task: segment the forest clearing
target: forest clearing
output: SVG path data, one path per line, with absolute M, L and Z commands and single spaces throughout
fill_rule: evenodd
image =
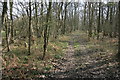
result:
M 114 78 L 120 80 L 120 1 L 116 2 L 80 2 L 82 3 L 76 2 L 49 2 L 51 1 L 46 2 L 40 1 L 42 2 L 33 1 L 29 0 L 28 2 L 22 1 L 23 2 L 18 1 L 14 2 L 13 0 L 8 0 L 8 2 L 0 1 L 0 25 L 2 25 L 1 29 L 0 42 L 0 49 L 1 53 L 0 60 L 2 61 L 1 65 L 2 76 L 2 80 L 43 80 L 74 79 L 72 80 L 84 78 L 94 79 L 98 78 L 105 79 L 112 79 Z

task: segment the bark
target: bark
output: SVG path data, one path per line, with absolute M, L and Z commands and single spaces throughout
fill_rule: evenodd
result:
M 119 38 L 118 45 L 119 43 L 118 48 L 118 53 L 120 56 L 120 0 L 118 4 L 119 8 L 119 29 L 118 30 L 119 34 Z
M 112 38 L 112 32 L 113 20 L 112 21 L 113 17 L 113 13 L 112 15 L 113 11 L 113 7 L 111 5 L 110 10 L 110 26 L 109 37 Z
M 58 7 L 56 12 L 57 24 L 55 28 L 55 31 L 53 32 L 55 32 L 53 37 L 55 38 L 53 39 L 57 39 L 57 38 L 59 34 L 59 30 L 61 26 L 60 19 L 61 21 L 60 16 L 60 14 L 62 10 L 63 2 L 59 3 L 59 5 L 57 4 L 56 3 L 57 7 Z
M 40 19 L 41 23 L 40 21 L 39 33 L 39 36 L 37 37 L 41 38 L 43 30 L 43 18 L 42 20 L 43 16 L 43 2 L 41 2 L 41 7 L 40 14 L 41 18 Z
M 89 15 L 89 25 L 88 34 L 89 40 L 91 36 L 92 38 L 92 22 L 93 10 L 91 14 L 91 3 L 90 2 L 88 3 L 89 7 L 89 12 L 88 17 Z M 92 13 L 92 17 L 91 15 Z
M 13 34 L 14 29 L 13 24 L 13 19 L 12 15 L 13 9 L 12 10 L 13 6 L 13 1 L 11 1 L 10 4 L 10 18 L 11 22 L 10 26 L 11 30 L 11 36 L 10 40 L 12 44 L 14 41 L 14 32 Z
M 35 24 L 36 28 L 37 38 L 39 38 L 39 34 L 38 23 L 38 18 L 37 13 L 38 15 L 37 6 L 37 2 L 35 2 Z
M 29 55 L 28 53 L 29 56 L 31 52 L 31 2 L 29 2 L 29 34 L 28 38 L 29 36 L 28 47 L 28 51 Z
M 104 6 L 102 4 L 101 8 L 102 6 L 101 11 L 101 15 L 102 19 L 101 20 L 102 32 L 104 32 L 104 26 L 105 28 L 104 23 Z M 103 37 L 104 37 L 104 36 L 103 35 Z
M 99 39 L 100 27 L 100 21 L 101 9 L 101 2 L 99 2 L 99 13 L 98 20 L 97 33 L 97 41 Z
M 44 43 L 43 47 L 44 49 L 43 53 L 42 60 L 44 60 L 46 53 L 48 41 L 49 36 L 48 31 L 49 23 L 48 25 L 49 22 L 51 9 L 52 2 L 49 2 L 49 6 L 47 10 L 46 21 L 46 25 L 44 31 Z
M 84 14 L 84 27 L 86 24 L 86 9 L 87 3 L 85 3 Z
M 5 15 L 7 14 L 7 8 L 8 10 L 7 6 L 7 2 L 3 2 L 3 6 L 2 17 L 2 23 L 3 25 Z
M 105 24 L 107 24 L 109 19 L 109 4 L 107 7 L 107 13 L 106 17 Z M 106 25 L 105 28 L 103 32 L 103 37 L 108 35 L 108 31 L 107 33 L 105 29 L 106 29 Z
M 9 52 L 10 51 L 8 38 L 8 32 L 9 34 L 7 22 L 8 21 L 7 10 L 8 9 L 7 6 L 7 2 L 3 2 L 3 6 L 2 17 L 2 26 L 5 27 L 6 39 L 7 51 Z
M 74 32 L 77 28 L 77 19 L 76 21 L 77 17 L 76 14 L 77 16 L 77 7 L 75 2 L 74 4 Z
M 67 3 L 65 3 L 65 9 L 64 18 L 64 22 L 63 29 L 62 33 L 65 34 L 66 28 L 66 24 L 67 12 Z

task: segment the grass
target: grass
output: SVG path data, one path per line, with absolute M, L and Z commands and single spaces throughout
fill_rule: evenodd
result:
M 4 78 L 8 76 L 10 77 L 21 76 L 25 78 L 26 77 L 29 75 L 29 77 L 34 77 L 36 75 L 49 75 L 45 72 L 49 72 L 53 67 L 53 65 L 51 63 L 53 59 L 60 59 L 63 55 L 64 57 L 64 49 L 68 46 L 69 36 L 60 36 L 57 40 L 53 41 L 50 40 L 49 44 L 48 42 L 48 45 L 45 58 L 44 60 L 40 60 L 41 56 L 42 58 L 43 52 L 43 42 L 41 38 L 41 42 L 39 39 L 35 41 L 40 44 L 33 44 L 31 48 L 31 55 L 28 55 L 28 53 L 27 48 L 23 45 L 25 44 L 21 44 L 18 46 L 14 45 L 16 44 L 20 44 L 18 43 L 17 43 L 10 45 L 11 49 L 11 51 L 6 53 L 4 53 L 3 57 L 6 61 L 6 65 L 2 66 L 6 68 L 5 73 L 3 70 L 4 75 L 3 76 Z M 7 73 L 6 74 L 7 70 L 11 70 L 11 72 Z M 25 73 L 27 74 L 23 76 L 22 74 L 23 74 Z M 31 70 L 31 69 L 35 69 L 36 70 Z M 22 73 L 19 71 L 23 71 Z M 19 73 L 17 74 L 16 75 L 15 73 Z M 17 70 L 14 69 L 18 68 L 17 69 Z M 14 74 L 13 75 L 12 72 L 14 73 Z M 4 31 L 3 34 L 4 36 Z M 26 41 L 21 41 L 24 42 Z M 26 71 L 27 70 L 29 71 Z
M 45 58 L 44 60 L 40 60 L 43 54 L 43 41 L 38 39 L 36 40 L 38 44 L 33 44 L 31 48 L 31 55 L 28 56 L 28 53 L 27 48 L 26 48 L 21 44 L 20 46 L 16 46 L 12 45 L 10 47 L 12 48 L 10 52 L 6 53 L 4 53 L 3 57 L 6 61 L 6 66 L 3 66 L 7 69 L 9 69 L 12 71 L 10 72 L 16 73 L 18 71 L 17 77 L 18 76 L 28 77 L 30 73 L 30 76 L 33 77 L 37 75 L 48 75 L 48 74 L 51 69 L 53 69 L 52 60 L 56 60 L 61 59 L 64 55 L 64 51 L 67 47 L 69 43 L 69 41 L 73 39 L 74 44 L 73 44 L 75 51 L 79 51 L 77 52 L 76 52 L 77 57 L 75 58 L 79 58 L 81 55 L 80 53 L 85 50 L 89 51 L 89 54 L 92 51 L 97 53 L 96 50 L 100 52 L 106 52 L 105 54 L 101 53 L 103 56 L 107 57 L 107 56 L 109 53 L 113 53 L 108 56 L 110 56 L 114 53 L 115 53 L 117 45 L 117 41 L 113 41 L 116 39 L 104 39 L 103 41 L 99 40 L 95 40 L 91 39 L 90 41 L 87 41 L 87 38 L 85 33 L 81 31 L 82 32 L 77 31 L 69 35 L 60 36 L 57 40 L 52 41 L 51 37 L 50 39 L 51 39 L 48 45 Z M 15 76 L 15 74 L 13 74 L 9 72 L 9 75 L 7 72 L 3 77 L 10 75 L 8 76 Z M 95 57 L 99 58 L 99 54 L 93 54 L 89 57 Z M 74 38 L 72 38 L 71 35 L 76 36 L 74 35 L 78 35 Z M 15 72 L 16 65 L 19 69 L 16 71 Z M 24 73 L 28 74 L 24 76 L 23 75 Z M 22 74 L 19 71 L 23 71 Z M 29 70 L 27 71 L 23 72 L 25 71 L 23 70 Z M 75 38 L 80 37 L 77 39 Z M 78 36 L 81 35 L 83 36 Z M 81 39 L 83 40 L 78 40 Z M 82 44 L 85 43 L 87 44 Z M 81 48 L 82 50 L 79 49 Z M 82 42 L 79 42 L 80 41 Z
M 1 31 L 2 37 L 5 37 L 6 34 L 5 31 Z

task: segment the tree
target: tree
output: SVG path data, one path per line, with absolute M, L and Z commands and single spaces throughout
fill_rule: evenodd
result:
M 38 11 L 37 2 L 35 0 L 35 23 L 36 29 L 37 37 L 39 37 L 39 33 L 38 24 L 38 13 L 37 9 Z
M 103 32 L 103 36 L 107 36 L 108 35 L 108 31 L 106 30 L 107 28 L 106 29 L 109 18 L 109 5 L 107 5 L 107 12 L 105 22 L 105 27 Z
M 43 9 L 44 6 L 42 0 L 41 2 L 41 6 L 40 15 L 41 19 L 40 17 L 40 22 L 39 33 L 39 37 L 43 36 L 42 35 L 43 29 L 43 11 L 44 7 Z
M 92 3 L 90 2 L 88 2 L 89 12 L 89 16 L 88 14 L 89 18 L 89 23 L 88 34 L 89 40 L 91 36 L 92 38 L 92 23 L 93 13 L 92 6 L 91 8 Z M 91 11 L 92 9 L 92 13 Z
M 99 2 L 99 13 L 98 20 L 97 33 L 97 39 L 99 39 L 100 27 L 100 21 L 101 9 L 101 2 Z
M 13 43 L 14 42 L 13 39 L 14 34 L 13 31 L 14 31 L 13 24 L 13 19 L 12 15 L 13 9 L 12 10 L 13 6 L 13 0 L 12 0 L 8 3 L 10 3 L 10 18 L 11 22 L 10 26 L 11 30 L 11 38 L 10 39 L 12 40 L 9 40 Z
M 118 53 L 120 56 L 120 0 L 118 4 L 119 8 L 119 30 L 118 28 L 119 36 L 119 40 L 118 45 L 119 43 L 118 48 Z
M 110 11 L 110 24 L 109 37 L 113 38 L 112 37 L 112 32 L 113 20 L 113 7 L 111 2 Z
M 29 0 L 29 31 L 28 29 L 29 33 L 29 37 L 28 35 L 29 39 L 28 46 L 28 52 L 30 56 L 31 50 L 31 0 Z
M 66 28 L 66 24 L 67 12 L 67 3 L 66 1 L 65 5 L 64 9 L 65 7 L 64 12 L 64 21 L 63 30 L 63 34 L 65 34 Z
M 85 1 L 84 12 L 84 20 L 83 24 L 85 27 L 86 23 L 86 11 L 87 3 Z
M 61 22 L 60 13 L 61 15 L 63 4 L 63 2 L 59 2 L 61 3 L 54 3 L 55 10 L 54 10 L 56 14 L 55 17 L 56 15 L 55 22 L 56 20 L 56 24 L 54 28 L 53 34 L 53 38 L 56 39 L 57 39 L 58 35 L 59 35 L 59 31 L 61 27 L 62 26 L 60 22 Z
M 49 33 L 48 32 L 49 28 L 48 30 L 49 25 L 50 17 L 51 12 L 52 2 L 49 2 L 49 6 L 47 10 L 46 19 L 46 24 L 44 30 L 44 38 L 43 36 L 44 40 L 44 43 L 43 48 L 44 48 L 42 60 L 43 60 L 45 56 L 48 43 Z
M 62 30 L 62 34 L 65 34 L 67 25 L 66 25 L 67 13 L 67 8 L 70 3 L 66 2 L 65 1 L 64 10 L 64 18 L 63 22 L 64 22 Z
M 77 16 L 77 13 L 78 3 L 74 2 L 74 32 L 77 28 L 78 30 L 78 23 L 80 22 L 76 22 L 80 20 L 76 19 L 80 16 Z
M 2 24 L 4 28 L 5 26 L 6 39 L 7 51 L 9 52 L 10 51 L 8 38 L 9 32 L 7 23 L 8 19 L 7 12 L 8 8 L 7 7 L 7 1 L 6 3 L 4 0 L 3 5 L 2 18 Z

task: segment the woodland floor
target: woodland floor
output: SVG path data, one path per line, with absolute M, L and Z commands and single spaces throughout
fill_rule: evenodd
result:
M 84 33 L 80 33 L 82 34 L 71 34 L 70 37 L 71 37 L 69 41 L 68 42 L 69 44 L 66 50 L 65 51 L 65 56 L 63 56 L 63 58 L 53 64 L 57 65 L 51 73 L 50 77 L 61 78 L 115 78 L 113 77 L 119 78 L 120 76 L 120 66 L 119 61 L 115 53 L 114 52 L 114 48 L 112 52 L 112 48 L 114 43 L 111 42 L 108 44 L 107 41 L 103 41 L 103 42 L 98 41 L 94 42 L 94 41 L 89 42 L 85 36 L 87 35 Z M 109 45 L 110 43 L 113 45 Z M 105 47 L 106 45 L 106 49 Z
M 25 70 L 22 69 L 23 67 L 15 68 L 11 70 L 12 69 L 6 69 L 2 72 L 6 74 L 5 76 L 10 74 L 11 75 L 16 74 L 16 75 L 18 74 L 17 70 L 20 68 L 20 75 L 24 76 L 22 77 L 33 75 L 33 79 L 38 79 L 42 77 L 47 78 L 83 78 L 115 78 L 113 77 L 119 78 L 120 76 L 120 61 L 117 56 L 116 54 L 117 52 L 117 43 L 115 38 L 106 38 L 102 40 L 90 39 L 92 40 L 88 41 L 86 33 L 77 31 L 71 34 L 65 35 L 70 37 L 68 38 L 70 39 L 59 41 L 63 43 L 66 42 L 68 43 L 68 45 L 65 49 L 64 51 L 64 55 L 61 58 L 57 59 L 52 59 L 50 63 L 50 66 L 52 63 L 52 68 L 48 71 L 46 76 L 46 72 L 42 73 L 40 72 L 42 71 L 37 68 L 35 68 L 34 71 L 30 69 L 29 71 L 28 66 L 25 69 Z M 35 72 L 34 75 L 31 73 Z M 40 75 L 37 77 L 38 73 Z M 13 75 L 16 77 L 18 77 L 18 76 Z M 40 64 L 42 63 L 41 61 Z M 46 64 L 48 64 L 47 62 Z M 10 72 L 12 73 L 9 73 Z

